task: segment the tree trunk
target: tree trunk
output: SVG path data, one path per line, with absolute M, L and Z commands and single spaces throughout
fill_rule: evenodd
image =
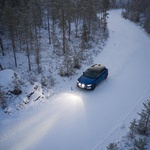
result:
M 13 53 L 14 57 L 15 65 L 17 68 L 17 64 L 16 51 L 15 42 L 13 33 L 11 33 L 11 39 L 12 43 Z
M 65 22 L 64 9 L 64 4 L 62 4 L 62 30 L 63 38 L 62 36 L 63 40 L 62 38 L 63 44 L 63 53 L 65 53 L 66 49 L 66 45 L 65 41 L 66 43 L 65 36 Z M 62 1 L 62 3 L 63 3 L 63 2 Z
M 69 37 L 69 41 L 70 41 L 71 29 L 71 24 L 70 17 L 68 21 L 69 26 L 68 37 Z
M 4 49 L 2 39 L 0 34 L 0 44 L 2 55 L 2 56 L 6 55 L 4 53 Z
M 28 41 L 26 41 L 27 49 L 27 53 L 28 63 L 29 71 L 31 71 L 31 65 L 30 56 L 30 52 L 29 48 Z
M 51 29 L 50 29 L 50 21 L 49 21 L 50 20 L 50 14 L 49 13 L 50 13 L 49 10 L 47 11 L 47 21 L 48 21 L 48 39 L 49 39 L 49 44 L 51 44 Z M 49 9 L 49 8 L 48 8 Z

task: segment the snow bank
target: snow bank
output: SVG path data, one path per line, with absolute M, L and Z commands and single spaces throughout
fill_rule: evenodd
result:
M 5 70 L 0 71 L 0 85 L 5 87 L 9 86 L 10 82 L 11 84 L 14 76 L 14 74 L 15 72 L 13 70 L 9 69 L 5 69 Z

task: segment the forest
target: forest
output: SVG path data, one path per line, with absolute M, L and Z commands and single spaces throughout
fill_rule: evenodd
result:
M 124 18 L 129 19 L 134 22 L 139 23 L 146 31 L 147 32 L 150 34 L 150 1 L 148 0 L 129 0 L 124 7 L 125 7 L 125 12 L 124 10 L 122 14 Z
M 69 68 L 80 68 L 82 59 L 84 59 L 82 56 L 83 51 L 91 46 L 90 42 L 95 40 L 97 34 L 102 40 L 108 38 L 107 21 L 108 14 L 107 12 L 109 8 L 109 0 L 1 0 L 0 3 L 0 53 L 4 58 L 9 53 L 13 53 L 13 63 L 16 68 L 18 67 L 19 61 L 17 57 L 17 53 L 24 54 L 27 58 L 28 70 L 32 72 L 33 68 L 32 65 L 36 65 L 37 70 L 38 74 L 42 72 L 41 59 L 41 53 L 43 49 L 42 39 L 47 38 L 47 42 L 52 49 L 54 53 L 60 56 L 64 56 L 65 66 L 67 66 L 67 70 L 60 73 L 63 76 L 71 76 L 72 71 L 68 72 Z M 78 41 L 77 48 L 73 47 L 72 49 L 72 41 Z M 71 52 L 73 48 L 75 52 L 72 54 Z M 34 55 L 34 59 L 30 58 Z M 74 60 L 73 63 L 71 63 L 72 59 Z M 77 51 L 74 49 L 79 49 Z M 1 63 L 1 68 L 3 68 Z

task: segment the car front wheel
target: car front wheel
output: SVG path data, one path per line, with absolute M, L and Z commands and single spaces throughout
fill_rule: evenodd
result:
M 92 89 L 92 91 L 96 88 L 96 84 L 92 85 L 91 91 Z
M 108 75 L 108 73 L 105 77 L 106 80 Z

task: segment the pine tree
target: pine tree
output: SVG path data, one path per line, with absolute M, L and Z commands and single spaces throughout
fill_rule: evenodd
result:
M 147 136 L 150 134 L 150 101 L 147 101 L 147 103 L 143 103 L 144 107 L 144 108 L 141 113 L 137 113 L 140 115 L 140 119 L 138 125 L 138 130 L 139 134 Z
M 73 75 L 74 71 L 73 73 L 73 65 L 71 55 L 71 51 L 69 46 L 67 42 L 66 49 L 66 51 L 62 65 L 60 69 L 60 75 L 63 76 L 68 76 L 68 77 L 72 75 Z
M 4 91 L 2 90 L 2 86 L 0 84 L 0 107 L 1 105 L 2 109 L 5 109 L 7 106 L 7 100 L 6 100 Z
M 12 83 L 13 81 L 14 86 L 14 90 L 21 90 L 21 81 L 18 76 L 17 73 L 14 73 L 13 79 Z
M 132 138 L 130 139 L 134 138 L 137 134 L 137 129 L 138 125 L 137 124 L 137 120 L 135 119 L 134 118 L 130 125 L 129 130 L 130 128 L 129 135 L 128 134 L 129 138 Z

